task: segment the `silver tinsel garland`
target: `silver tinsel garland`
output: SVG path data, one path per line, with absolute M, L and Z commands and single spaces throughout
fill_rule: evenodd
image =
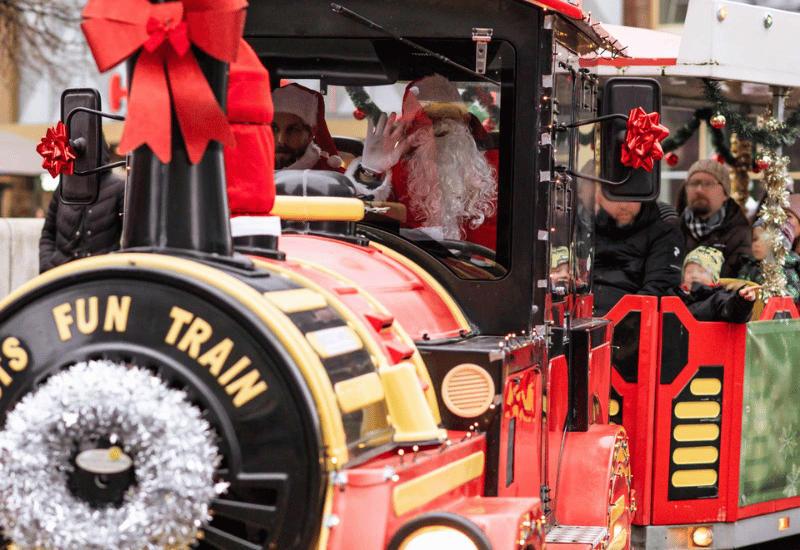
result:
M 761 266 L 763 274 L 763 286 L 761 292 L 761 297 L 766 300 L 772 297 L 789 295 L 786 286 L 786 277 L 783 266 L 787 252 L 787 248 L 781 237 L 781 229 L 786 222 L 787 216 L 784 208 L 788 207 L 788 195 L 785 168 L 789 161 L 788 157 L 780 157 L 773 151 L 762 152 L 760 159 L 769 165 L 764 171 L 763 179 L 767 194 L 766 198 L 759 212 L 759 217 L 765 221 L 764 226 L 767 242 L 771 243 L 767 255 L 761 262 Z M 775 119 L 771 118 L 766 121 L 767 127 L 774 126 Z
M 5 536 L 23 550 L 76 550 L 99 549 L 132 550 L 181 549 L 194 543 L 204 522 L 210 520 L 208 505 L 212 498 L 226 489 L 226 484 L 214 484 L 214 472 L 220 460 L 211 428 L 198 409 L 188 402 L 183 392 L 167 388 L 163 382 L 146 370 L 101 361 L 78 364 L 52 377 L 41 387 L 24 398 L 8 415 L 5 427 L 0 434 L 0 522 Z M 94 437 L 109 437 L 120 442 L 122 452 L 132 459 L 136 482 L 125 493 L 121 507 L 95 508 L 72 494 L 67 484 L 76 441 Z

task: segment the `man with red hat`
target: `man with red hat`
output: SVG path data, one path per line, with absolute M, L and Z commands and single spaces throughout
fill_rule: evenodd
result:
M 326 124 L 324 117 L 324 100 L 320 93 L 300 85 L 292 83 L 281 87 L 273 91 L 274 114 L 272 124 L 272 128 L 275 139 L 275 170 L 294 169 L 332 170 L 343 173 L 342 162 Z

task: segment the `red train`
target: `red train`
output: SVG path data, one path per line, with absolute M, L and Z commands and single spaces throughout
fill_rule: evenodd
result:
M 648 200 L 658 191 L 658 171 L 630 170 L 619 163 L 619 126 L 591 119 L 659 107 L 658 86 L 647 80 L 616 80 L 599 91 L 597 76 L 579 66 L 579 56 L 598 49 L 622 48 L 574 3 L 557 0 L 355 1 L 342 8 L 325 2 L 251 1 L 243 34 L 274 79 L 308 80 L 331 96 L 368 90 L 379 108 L 422 75 L 441 73 L 474 99 L 472 115 L 484 118 L 484 147 L 498 150 L 497 241 L 492 249 L 466 241 L 438 240 L 402 224 L 398 208 L 357 198 L 343 175 L 282 173 L 274 213 L 285 217 L 282 236 L 234 245 L 228 218 L 221 142 L 211 140 L 198 160 L 174 122 L 169 163 L 143 144 L 130 153 L 122 252 L 73 262 L 42 275 L 5 299 L 0 310 L 0 467 L 1 523 L 6 540 L 22 549 L 103 546 L 125 548 L 313 549 L 590 549 L 729 547 L 794 534 L 796 497 L 781 486 L 769 438 L 782 437 L 783 449 L 794 452 L 791 414 L 781 435 L 770 419 L 776 401 L 762 364 L 770 361 L 792 377 L 792 334 L 798 313 L 785 299 L 768 303 L 761 321 L 740 326 L 695 322 L 680 302 L 628 296 L 605 318 L 592 318 L 591 225 L 584 222 L 578 183 L 586 161 L 597 160 L 595 179 L 627 183 L 606 188 L 616 198 Z M 213 6 L 188 0 L 153 5 L 153 14 L 182 4 L 193 45 L 192 26 L 243 20 L 235 1 Z M 98 119 L 76 114 L 69 136 L 88 145 L 75 164 L 79 172 L 97 167 Z M 192 51 L 221 105 L 226 95 L 225 65 L 194 47 Z M 62 176 L 63 199 L 90 201 L 95 187 L 91 175 Z M 562 289 L 550 284 L 551 251 L 567 249 L 570 273 Z M 92 93 L 65 94 L 64 114 L 79 106 L 99 110 Z M 124 15 L 139 23 L 148 19 L 131 9 Z M 100 3 L 113 21 L 122 12 Z

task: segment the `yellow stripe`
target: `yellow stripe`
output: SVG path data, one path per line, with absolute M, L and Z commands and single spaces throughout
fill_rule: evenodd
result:
M 377 373 L 371 372 L 352 379 L 341 381 L 334 385 L 334 389 L 340 407 L 344 413 L 348 413 L 365 408 L 370 405 L 383 400 L 385 396 L 383 387 L 380 377 Z
M 625 504 L 625 495 L 621 495 L 617 500 L 611 507 L 609 521 L 609 526 L 613 526 L 613 525 L 622 515 L 626 509 Z
M 394 321 L 390 329 L 395 336 L 415 350 L 410 361 L 415 365 L 419 377 L 424 381 L 428 388 L 425 392 L 427 402 L 433 414 L 436 424 L 441 423 L 441 418 L 435 391 L 432 380 L 425 364 L 413 340 L 398 321 Z M 392 315 L 390 311 L 370 293 L 346 277 L 323 266 L 293 257 L 290 259 L 306 268 L 315 270 L 325 274 L 347 286 L 354 288 L 360 296 L 366 300 L 375 310 L 383 314 Z
M 675 405 L 674 413 L 678 419 L 713 419 L 718 417 L 720 413 L 721 407 L 719 403 L 715 401 L 708 401 L 704 402 L 680 402 Z
M 121 253 L 82 259 L 59 266 L 23 285 L 0 302 L 0 309 L 40 286 L 57 279 L 75 274 L 112 267 L 139 267 L 178 273 L 203 282 L 221 290 L 255 312 L 285 345 L 287 350 L 301 371 L 315 400 L 321 424 L 323 440 L 332 462 L 327 465 L 330 470 L 346 462 L 348 457 L 345 435 L 337 402 L 330 382 L 319 358 L 311 348 L 305 337 L 289 319 L 252 287 L 226 273 L 206 265 L 176 257 L 153 254 L 135 253 Z
M 289 220 L 327 221 L 360 221 L 364 216 L 364 203 L 360 199 L 343 197 L 302 197 L 277 195 L 270 214 Z
M 722 385 L 720 380 L 711 378 L 699 378 L 691 381 L 690 386 L 690 390 L 693 395 L 700 396 L 711 396 L 718 395 L 721 391 Z
M 716 470 L 706 469 L 701 470 L 682 470 L 674 472 L 672 476 L 672 485 L 675 487 L 688 487 L 711 486 L 716 484 L 718 477 Z
M 460 329 L 467 332 L 471 331 L 470 325 L 460 308 L 449 293 L 428 273 L 415 263 L 392 249 L 371 240 L 370 245 L 374 247 L 401 264 L 413 272 L 422 279 L 436 292 L 445 303 L 459 326 Z
M 330 535 L 330 531 L 331 527 L 325 525 L 323 521 L 317 545 L 317 550 L 324 550 L 328 547 L 328 543 Z M 325 518 L 330 516 L 332 510 L 333 492 L 333 488 L 330 483 L 326 489 L 326 493 L 322 517 Z
M 396 486 L 393 491 L 393 505 L 396 516 L 401 516 L 432 501 L 437 498 L 482 475 L 485 459 L 483 452 L 477 452 L 436 470 L 427 473 L 419 477 Z
M 284 312 L 288 314 L 303 311 L 321 309 L 327 307 L 327 302 L 323 296 L 312 290 L 305 288 L 279 291 L 265 292 L 263 296 Z
M 691 464 L 712 464 L 717 461 L 719 454 L 718 450 L 714 447 L 708 446 L 702 446 L 700 447 L 692 447 L 676 449 L 673 454 L 673 462 L 680 465 Z
M 719 427 L 714 424 L 688 424 L 686 425 L 680 425 L 675 427 L 673 436 L 678 441 L 683 442 L 706 441 L 713 441 L 719 438 Z

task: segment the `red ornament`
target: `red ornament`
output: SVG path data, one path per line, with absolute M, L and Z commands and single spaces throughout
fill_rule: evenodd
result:
M 671 166 L 675 166 L 677 165 L 679 161 L 679 157 L 674 152 L 670 152 L 665 156 L 665 160 L 668 165 Z
M 766 157 L 759 157 L 755 162 L 755 166 L 759 171 L 762 170 L 768 169 L 771 165 L 771 161 Z
M 710 122 L 711 126 L 716 129 L 720 129 L 724 127 L 726 123 L 726 119 L 723 115 L 719 114 L 715 114 L 715 115 L 711 117 Z
M 649 171 L 653 169 L 653 162 L 663 158 L 664 153 L 660 142 L 669 135 L 669 130 L 659 123 L 660 117 L 658 112 L 646 113 L 640 106 L 630 110 L 627 126 L 627 135 L 626 140 L 622 147 L 621 162 L 625 165 L 635 169 L 642 168 Z
M 722 156 L 718 153 L 714 155 L 713 154 L 712 159 L 721 164 L 724 164 L 724 160 Z
M 55 127 L 48 128 L 46 134 L 40 141 L 35 150 L 44 158 L 42 167 L 48 170 L 53 179 L 60 174 L 72 175 L 74 168 L 74 161 L 76 157 L 76 153 L 70 144 L 65 125 L 60 120 Z
M 366 116 L 367 114 L 365 110 L 360 108 L 358 108 L 353 111 L 353 115 L 356 120 L 363 120 Z
M 119 146 L 120 152 L 125 153 L 146 143 L 161 162 L 170 162 L 172 153 L 171 144 L 173 109 L 185 142 L 190 163 L 199 163 L 211 139 L 234 148 L 235 140 L 231 128 L 191 49 L 192 44 L 219 61 L 230 63 L 236 60 L 244 26 L 246 0 L 186 0 L 153 4 L 146 0 L 128 0 L 122 10 L 116 0 L 90 0 L 83 12 L 82 28 L 99 70 L 105 72 L 139 51 L 133 71 L 131 89 L 128 99 L 128 115 Z

